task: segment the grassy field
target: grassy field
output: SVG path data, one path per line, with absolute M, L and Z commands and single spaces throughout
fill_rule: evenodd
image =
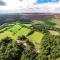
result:
M 17 39 L 18 37 L 23 35 L 26 36 L 31 30 L 27 28 L 24 27 L 22 28 L 14 35 L 14 39 Z
M 35 30 L 35 29 L 32 29 L 30 28 L 32 26 L 32 24 L 20 24 L 20 23 L 9 24 L 7 26 L 4 27 L 3 25 L 2 26 L 0 26 L 1 29 L 0 29 L 0 40 L 1 40 L 7 37 L 9 37 L 13 39 L 13 42 L 16 41 L 18 39 L 18 37 L 21 37 L 23 35 L 26 36 L 30 42 L 32 42 L 37 50 L 36 51 L 39 51 L 40 54 L 40 48 L 41 48 L 41 45 L 40 45 L 43 38 L 45 37 L 45 34 L 43 34 L 48 32 L 42 32 L 43 31 Z M 52 29 L 52 30 L 48 30 L 51 35 L 58 36 L 59 35 L 60 36 L 60 33 L 59 32 Z M 41 21 L 41 22 L 39 22 L 39 25 L 41 23 L 41 24 L 45 24 L 50 26 L 51 24 L 49 24 L 47 22 Z M 55 27 L 55 26 L 58 26 L 58 25 L 51 25 Z M 33 33 L 29 35 L 29 33 L 31 33 L 33 31 Z M 56 60 L 60 60 L 60 58 L 58 58 Z M 34 23 L 37 24 L 38 22 Z M 50 21 L 49 23 L 51 23 Z M 40 27 L 40 28 L 42 28 Z M 35 25 L 36 26 L 36 25 Z M 59 28 L 59 27 L 58 27 Z M 47 37 L 48 37 L 48 36 Z M 46 41 L 47 42 L 47 41 Z M 44 42 L 45 43 L 45 42 Z M 14 44 L 14 43 L 13 43 Z
M 16 23 L 14 24 L 7 24 L 9 25 L 3 28 L 4 29 L 0 29 L 0 31 L 5 31 L 1 33 L 0 34 L 0 40 L 5 38 L 6 37 L 10 37 L 15 40 L 17 40 L 19 36 L 22 36 L 23 35 L 27 37 L 30 41 L 34 43 L 34 44 L 38 49 L 40 47 L 40 43 L 44 35 L 42 32 L 33 31 L 35 32 L 28 36 L 26 35 L 31 32 L 31 29 L 27 27 L 30 27 L 32 25 L 30 24 L 24 24 Z M 55 31 L 51 31 L 49 32 L 53 35 L 57 35 L 58 33 Z M 1 28 L 4 26 L 2 24 Z M 8 28 L 7 30 L 5 29 Z M 43 21 L 42 20 L 42 22 L 43 22 Z M 36 23 L 37 23 L 37 22 L 36 21 Z M 40 23 L 40 22 L 39 21 L 39 23 Z M 46 23 L 46 22 L 45 21 L 45 23 Z
M 0 34 L 0 40 L 6 38 L 4 37 L 9 37 L 15 40 L 17 40 L 19 36 L 25 35 L 23 36 L 25 36 L 32 42 L 33 42 L 36 47 L 39 47 L 40 41 L 42 40 L 43 36 L 44 35 L 40 32 L 35 31 L 34 33 L 28 36 L 26 35 L 32 31 L 30 30 L 32 29 L 26 28 L 31 26 L 31 24 L 24 24 L 22 25 L 18 23 L 16 23 L 16 24 L 10 27 L 11 28 L 7 27 L 9 28 L 5 31 L 1 33 Z M 8 28 L 6 27 L 0 30 L 5 30 L 3 29 Z M 11 25 L 10 23 L 9 26 Z
M 60 58 L 55 59 L 58 60 L 60 60 Z
M 26 35 L 31 32 L 31 29 L 27 27 L 30 27 L 32 25 L 30 24 L 24 24 L 16 23 L 14 24 L 7 24 L 9 25 L 3 28 L 4 29 L 0 29 L 0 31 L 5 31 L 1 33 L 0 34 L 0 40 L 6 37 L 10 37 L 15 40 L 17 40 L 19 36 L 23 36 L 21 35 L 27 36 L 28 39 L 34 43 L 36 47 L 39 47 L 39 45 L 44 35 L 42 32 L 38 32 L 36 31 L 32 34 L 28 36 Z M 50 32 L 52 35 L 57 34 L 58 34 L 58 33 L 54 31 L 50 31 Z M 4 26 L 2 24 L 1 28 Z M 38 23 L 39 22 L 40 24 L 39 20 L 38 22 L 35 23 Z M 8 28 L 7 30 L 5 29 Z M 44 22 L 43 20 L 42 22 Z M 45 21 L 45 23 L 46 23 L 46 22 Z
M 4 31 L 6 32 L 0 33 L 0 40 L 6 38 L 4 37 L 9 37 L 13 38 L 13 33 L 8 31 Z
M 52 23 L 53 22 L 60 26 L 60 19 L 52 19 Z
M 8 30 L 15 33 L 19 30 L 22 26 L 18 24 L 15 24 L 14 26 L 9 29 Z
M 28 39 L 34 43 L 37 48 L 41 47 L 40 46 L 40 43 L 43 37 L 43 34 L 41 32 L 37 32 L 35 31 L 32 35 L 28 36 Z
M 30 24 L 22 24 L 25 26 L 30 27 L 32 25 Z
M 51 30 L 49 30 L 50 34 L 53 35 L 57 35 L 55 36 L 59 35 L 59 32 Z

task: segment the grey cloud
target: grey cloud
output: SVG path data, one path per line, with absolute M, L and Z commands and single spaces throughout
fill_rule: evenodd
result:
M 0 0 L 0 6 L 2 6 L 6 5 L 4 1 Z

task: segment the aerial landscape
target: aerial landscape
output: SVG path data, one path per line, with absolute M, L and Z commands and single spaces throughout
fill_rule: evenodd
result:
M 60 0 L 0 0 L 0 60 L 60 60 Z
M 60 60 L 60 17 L 59 19 L 60 15 L 60 14 L 46 14 L 40 13 L 42 14 L 38 13 L 40 14 L 35 13 L 31 13 L 25 14 L 27 13 L 22 14 L 18 14 L 19 13 L 15 14 L 4 14 L 0 16 L 0 22 L 1 20 L 0 25 L 0 59 L 3 60 Z

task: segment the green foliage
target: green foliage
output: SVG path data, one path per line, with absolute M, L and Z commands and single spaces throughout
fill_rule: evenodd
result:
M 44 23 L 34 23 L 36 22 L 32 23 L 32 28 L 37 31 L 40 31 L 44 33 L 48 33 L 48 30 L 52 30 L 60 32 L 60 28 L 55 27 L 56 23 L 51 22 L 47 21 L 44 21 Z
M 8 38 L 6 38 L 0 41 L 0 60 L 18 60 L 19 59 L 19 55 L 21 54 L 22 50 L 19 49 L 16 43 L 14 45 L 12 39 Z M 11 42 L 10 43 L 10 41 L 11 41 Z M 20 53 L 19 53 L 19 52 L 20 52 Z
M 56 24 L 46 21 L 48 22 L 44 22 L 43 24 L 42 20 L 40 24 L 40 22 L 35 22 L 31 24 L 33 25 L 29 24 L 26 24 L 28 25 L 24 24 L 15 23 L 11 25 L 9 25 L 9 24 L 4 26 L 3 24 L 1 28 L 0 26 L 1 31 L 0 29 L 1 33 L 0 34 L 0 60 L 20 60 L 18 59 L 23 60 L 55 60 L 60 57 L 60 36 L 58 35 L 54 36 L 56 35 L 51 35 L 49 32 L 49 30 L 54 31 L 60 32 L 60 28 L 57 28 L 53 26 Z M 16 41 L 13 41 L 18 39 L 18 36 L 20 41 L 21 39 L 20 43 L 22 44 L 17 44 Z M 37 48 L 39 48 L 39 53 L 37 53 Z M 25 44 L 23 46 L 23 43 L 27 43 Z M 22 42 L 23 39 L 24 42 Z
M 55 36 L 48 34 L 49 35 L 45 35 L 45 36 L 41 42 L 41 55 L 43 59 L 44 57 L 42 56 L 45 56 L 46 60 L 48 58 L 48 59 L 52 60 L 53 59 L 54 60 L 59 57 L 60 57 L 60 46 L 59 48 L 60 44 L 60 36 Z M 47 57 L 47 58 L 46 58 L 46 57 Z
M 32 30 L 26 35 L 28 36 L 34 33 L 34 30 Z
M 31 49 L 27 49 L 23 51 L 22 55 L 21 60 L 35 60 L 38 54 L 36 52 L 29 50 Z

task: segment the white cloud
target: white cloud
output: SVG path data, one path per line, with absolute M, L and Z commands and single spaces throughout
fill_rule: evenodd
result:
M 57 12 L 60 13 L 60 2 L 55 3 L 51 3 L 39 4 L 33 4 L 36 3 L 36 0 L 21 0 L 23 1 L 15 0 L 3 0 L 6 4 L 6 6 L 0 6 L 0 13 L 15 12 L 13 13 L 17 12 L 21 12 L 19 13 L 24 12 L 55 12 L 53 13 Z
M 28 9 L 32 7 L 34 2 L 36 1 L 34 0 L 21 0 L 23 1 L 15 0 L 3 0 L 6 4 L 6 6 L 0 6 L 0 9 L 1 11 L 6 13 L 7 12 L 22 12 L 26 10 L 30 10 Z
M 36 4 L 35 7 L 35 8 L 39 8 L 36 10 L 40 11 L 39 10 L 42 12 L 49 12 L 56 13 L 60 13 L 60 0 L 59 2 L 51 3 L 40 4 Z

